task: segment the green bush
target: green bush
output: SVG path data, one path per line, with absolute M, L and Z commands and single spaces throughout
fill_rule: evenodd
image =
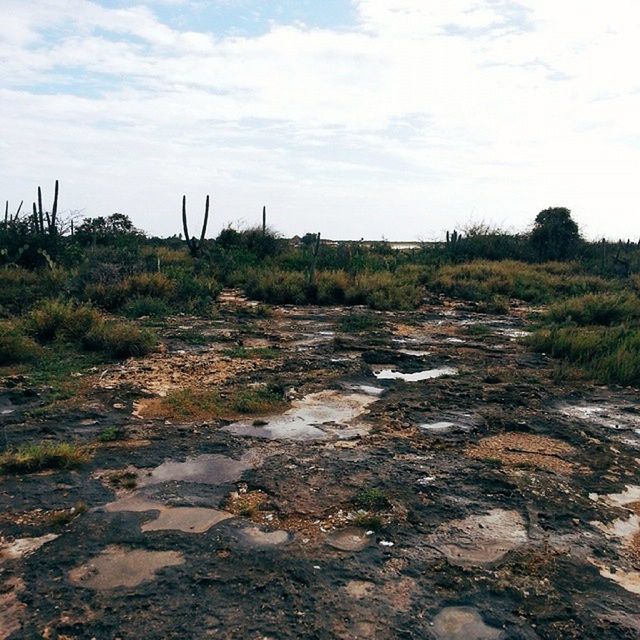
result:
M 70 341 L 80 340 L 100 319 L 100 313 L 89 305 L 77 305 L 73 303 L 56 300 L 48 300 L 43 302 L 37 307 L 33 309 L 27 318 L 27 331 L 39 341 L 45 343 L 59 338 Z
M 124 306 L 123 313 L 130 318 L 139 318 L 144 316 L 148 316 L 158 318 L 162 318 L 170 314 L 171 309 L 165 301 L 157 298 L 147 296 L 145 297 L 138 297 L 131 300 Z
M 25 363 L 34 360 L 37 356 L 39 351 L 37 345 L 31 338 L 27 337 L 19 327 L 13 323 L 8 321 L 0 321 L 0 366 Z
M 154 334 L 148 330 L 140 329 L 130 322 L 109 319 L 103 318 L 100 322 L 96 323 L 82 339 L 82 344 L 85 349 L 92 351 L 101 351 L 114 358 L 140 357 L 147 354 L 153 350 L 156 344 L 156 340 Z

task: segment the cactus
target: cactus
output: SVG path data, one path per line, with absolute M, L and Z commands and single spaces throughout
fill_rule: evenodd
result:
M 319 252 L 321 236 L 320 231 L 316 235 L 315 243 L 312 252 L 312 259 L 309 274 L 309 284 L 314 287 L 316 283 L 316 273 L 317 257 Z
M 462 239 L 462 234 L 458 234 L 457 230 L 454 229 L 452 233 L 448 231 L 446 233 L 446 244 L 447 248 L 454 248 Z
M 263 206 L 262 215 L 262 231 L 263 237 L 266 233 L 266 206 Z
M 186 195 L 183 195 L 182 206 L 182 214 L 183 228 L 185 236 L 185 240 L 189 249 L 191 256 L 195 258 L 199 255 L 204 241 L 208 222 L 210 199 L 209 195 L 206 196 L 205 209 L 205 214 L 200 239 L 198 240 L 194 237 L 190 237 L 187 222 L 186 199 Z
M 42 199 L 42 191 L 39 185 L 37 189 L 37 208 L 35 201 L 33 204 L 33 216 L 35 232 L 45 234 L 45 217 L 46 219 L 46 230 L 51 236 L 56 235 L 58 231 L 57 226 L 58 194 L 59 196 L 59 181 L 55 180 L 54 197 L 51 213 L 43 210 Z

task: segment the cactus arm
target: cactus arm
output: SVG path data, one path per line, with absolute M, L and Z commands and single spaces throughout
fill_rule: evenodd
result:
M 205 212 L 202 230 L 200 239 L 200 243 L 202 243 L 205 237 L 209 214 L 210 198 L 207 194 L 205 205 Z

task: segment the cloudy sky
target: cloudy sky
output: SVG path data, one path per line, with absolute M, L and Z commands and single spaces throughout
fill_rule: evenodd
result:
M 213 195 L 213 234 L 226 223 L 256 223 L 266 203 L 272 224 L 286 235 L 318 230 L 326 237 L 408 239 L 440 237 L 445 229 L 473 220 L 490 221 L 512 229 L 524 229 L 542 207 L 567 205 L 588 236 L 640 237 L 640 2 L 636 0 L 97 0 L 0 0 L 0 200 L 31 202 L 39 182 L 49 195 L 55 178 L 61 179 L 61 206 L 98 216 L 117 211 L 129 214 L 138 226 L 158 235 L 180 232 L 180 197 L 186 192 L 196 227 L 206 193 Z

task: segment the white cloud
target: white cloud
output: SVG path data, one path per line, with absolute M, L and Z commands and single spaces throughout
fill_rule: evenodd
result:
M 139 225 L 157 233 L 179 232 L 177 209 L 183 190 L 199 201 L 206 190 L 215 194 L 217 225 L 246 216 L 253 219 L 266 200 L 274 223 L 288 234 L 321 227 L 324 236 L 410 238 L 433 235 L 474 213 L 513 226 L 525 226 L 544 205 L 566 204 L 591 234 L 640 235 L 631 213 L 640 193 L 637 171 L 640 152 L 640 91 L 634 65 L 640 51 L 640 8 L 634 0 L 610 0 L 606 9 L 576 0 L 476 0 L 358 0 L 359 24 L 347 32 L 278 25 L 259 37 L 233 37 L 177 30 L 157 20 L 151 3 L 110 10 L 87 0 L 5 0 L 10 21 L 0 19 L 0 194 L 14 200 L 29 197 L 36 183 L 62 179 L 66 207 L 84 207 L 93 215 L 118 209 L 131 214 Z M 33 88 L 63 74 L 70 75 L 70 89 L 56 95 L 37 95 Z M 76 95 L 86 83 L 97 85 L 92 94 Z

